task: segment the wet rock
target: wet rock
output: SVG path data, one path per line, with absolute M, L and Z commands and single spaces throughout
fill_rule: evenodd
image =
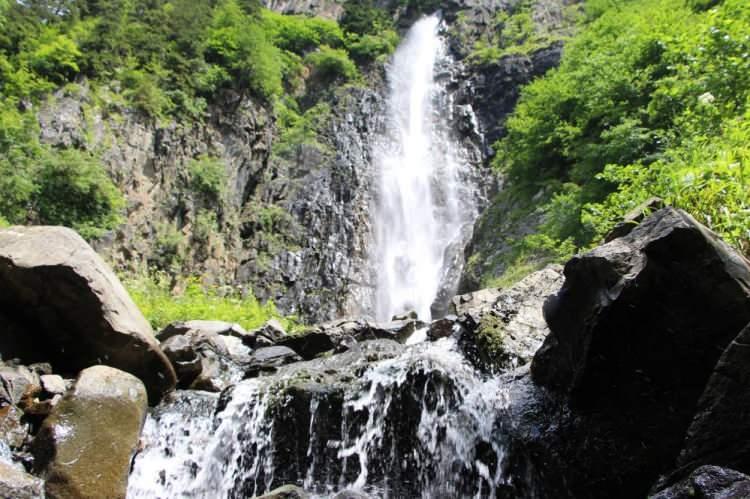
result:
M 433 341 L 442 338 L 448 337 L 452 335 L 458 319 L 455 315 L 449 315 L 441 319 L 432 322 L 427 333 L 428 338 Z
M 136 450 L 147 407 L 147 394 L 142 382 L 128 373 L 107 366 L 94 366 L 81 371 L 72 391 L 67 394 L 44 422 L 33 443 L 34 463 L 35 469 L 46 479 L 46 495 L 51 498 L 78 497 L 82 498 L 125 497 L 127 482 L 131 459 Z
M 231 336 L 221 336 L 215 335 L 207 338 L 202 337 L 194 344 L 194 348 L 200 358 L 201 364 L 201 371 L 190 386 L 194 389 L 218 392 L 243 378 L 247 366 L 251 361 L 250 351 L 239 338 Z
M 287 337 L 276 343 L 276 345 L 290 348 L 305 360 L 310 360 L 323 353 L 333 350 L 336 346 L 336 344 L 330 335 L 322 332 L 310 331 L 301 334 Z
M 678 483 L 662 491 L 650 496 L 651 499 L 691 499 L 695 498 L 716 499 L 744 499 L 750 497 L 750 476 L 738 472 L 731 469 L 708 465 L 697 468 L 690 476 Z
M 455 315 L 467 314 L 477 316 L 491 309 L 498 299 L 502 292 L 500 288 L 487 288 L 476 291 L 456 296 L 452 299 L 452 313 Z
M 544 312 L 551 331 L 531 363 L 532 380 L 545 388 L 539 389 L 525 377 L 509 391 L 513 464 L 517 476 L 528 476 L 549 494 L 579 498 L 600 497 L 644 497 L 659 475 L 670 472 L 679 453 L 700 398 L 722 351 L 750 320 L 750 268 L 745 260 L 684 212 L 666 208 L 645 219 L 631 233 L 575 258 L 565 265 L 565 282 L 559 293 L 546 301 Z
M 189 387 L 192 383 L 201 372 L 203 367 L 200 357 L 193 347 L 193 345 L 187 337 L 180 334 L 181 335 L 172 336 L 162 342 L 161 346 L 165 354 L 172 364 L 177 376 L 179 388 Z
M 44 497 L 44 482 L 40 479 L 29 474 L 7 463 L 0 461 L 0 497 L 11 499 L 36 499 Z
M 189 321 L 180 321 L 169 324 L 156 335 L 157 338 L 161 343 L 172 337 L 179 335 L 205 335 L 209 336 L 216 335 L 232 336 L 240 338 L 246 337 L 249 333 L 243 328 L 239 324 L 220 321 L 196 320 Z
M 411 311 L 401 314 L 394 315 L 391 319 L 391 321 L 403 321 L 414 320 L 418 319 L 418 315 L 416 311 L 412 310 Z
M 247 377 L 251 377 L 256 376 L 261 373 L 275 372 L 280 367 L 284 365 L 300 361 L 303 359 L 290 348 L 283 346 L 268 347 L 260 348 L 252 352 L 248 363 L 247 372 Z
M 302 488 L 292 485 L 284 485 L 256 498 L 257 499 L 309 499 L 311 496 Z
M 174 387 L 176 380 L 173 369 L 154 338 L 151 328 L 112 271 L 81 237 L 72 230 L 61 227 L 11 227 L 0 232 L 0 310 L 23 326 L 26 335 L 33 337 L 38 351 L 13 353 L 13 340 L 7 337 L 3 342 L 3 354 L 23 358 L 42 356 L 56 366 L 56 370 L 74 372 L 94 364 L 105 363 L 131 373 L 142 379 L 148 390 L 152 404 Z
M 549 332 L 542 310 L 545 300 L 559 291 L 563 283 L 562 267 L 558 265 L 551 265 L 528 276 L 510 288 L 500 291 L 490 307 L 480 306 L 474 301 L 475 315 L 465 314 L 474 321 L 477 327 L 462 327 L 464 333 L 459 340 L 461 347 L 472 362 L 480 368 L 486 370 L 508 369 L 529 363 Z M 486 293 L 484 297 L 495 293 Z
M 10 404 L 18 405 L 24 398 L 33 398 L 41 389 L 39 376 L 25 366 L 6 366 L 0 367 L 0 398 Z
M 370 496 L 361 492 L 350 490 L 345 490 L 335 494 L 331 499 L 370 499 Z
M 750 333 L 750 324 L 728 345 L 717 363 L 701 397 L 696 413 L 688 429 L 683 449 L 677 461 L 677 469 L 672 475 L 678 477 L 700 465 L 711 464 L 727 467 L 750 473 L 750 422 L 747 417 L 747 411 L 750 406 Z
M 6 405 L 0 408 L 0 441 L 4 442 L 12 449 L 18 449 L 22 447 L 29 432 L 28 424 L 22 421 L 23 412 L 14 405 Z
M 66 389 L 66 385 L 64 379 L 58 375 L 47 374 L 40 376 L 40 379 L 42 388 L 48 395 L 53 396 L 59 394 L 61 395 L 65 393 Z

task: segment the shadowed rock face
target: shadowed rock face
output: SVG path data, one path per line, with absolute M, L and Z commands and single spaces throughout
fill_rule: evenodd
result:
M 746 475 L 733 470 L 716 466 L 702 466 L 694 471 L 689 477 L 677 484 L 653 496 L 652 499 L 689 499 L 698 497 L 709 499 L 741 499 L 750 497 L 750 477 Z
M 732 341 L 721 356 L 701 397 L 696 414 L 688 430 L 685 446 L 677 462 L 678 467 L 672 478 L 680 476 L 699 465 L 710 464 L 728 467 L 750 473 L 750 421 L 748 415 L 750 402 L 750 324 Z
M 134 374 L 147 386 L 151 403 L 157 402 L 163 394 L 174 388 L 176 380 L 174 371 L 153 335 L 151 328 L 111 270 L 80 236 L 70 229 L 58 227 L 14 227 L 0 231 L 0 313 L 15 325 L 9 330 L 33 339 L 33 350 L 18 347 L 25 343 L 4 335 L 3 358 L 19 357 L 25 361 L 43 360 L 52 362 L 58 372 L 76 372 L 91 365 L 104 363 Z
M 55 407 L 50 415 L 44 422 L 34 442 L 35 467 L 46 479 L 46 495 L 51 498 L 125 498 L 131 458 L 136 450 L 147 407 L 146 392 L 142 383 L 132 375 L 106 366 L 94 366 L 81 372 L 72 391 Z
M 750 320 L 750 268 L 746 261 L 685 213 L 667 207 L 646 219 L 628 235 L 572 259 L 565 267 L 565 283 L 560 292 L 545 303 L 545 316 L 551 331 L 532 361 L 530 377 L 524 375 L 509 380 L 511 388 L 508 425 L 510 433 L 513 476 L 534 476 L 527 482 L 543 488 L 543 496 L 572 497 L 643 497 L 660 474 L 669 472 L 682 447 L 685 434 L 698 406 L 698 401 L 723 350 Z M 712 428 L 727 437 L 733 432 L 718 424 Z

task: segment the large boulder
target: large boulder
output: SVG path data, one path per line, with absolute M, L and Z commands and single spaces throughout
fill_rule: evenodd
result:
M 551 331 L 532 361 L 531 372 L 534 382 L 547 388 L 553 398 L 562 399 L 568 419 L 549 424 L 550 433 L 565 432 L 556 450 L 549 435 L 544 438 L 530 436 L 541 432 L 539 423 L 530 423 L 522 445 L 529 459 L 537 459 L 549 476 L 552 468 L 538 456 L 565 460 L 565 482 L 574 497 L 628 497 L 643 496 L 659 474 L 669 472 L 682 446 L 685 433 L 695 413 L 699 398 L 723 350 L 750 320 L 750 268 L 748 262 L 684 212 L 666 207 L 653 214 L 627 235 L 574 258 L 565 265 L 565 283 L 559 293 L 545 302 L 545 316 Z
M 36 471 L 46 478 L 46 492 L 49 498 L 125 498 L 128 475 L 132 458 L 138 446 L 139 438 L 147 408 L 147 394 L 142 381 L 127 373 L 107 366 L 94 366 L 81 371 L 72 391 L 68 393 L 45 420 L 33 443 L 34 464 Z
M 140 378 L 146 385 L 152 404 L 175 387 L 176 380 L 174 370 L 160 348 L 149 325 L 110 268 L 78 234 L 66 227 L 16 227 L 0 230 L 0 315 L 17 325 L 12 330 L 26 337 L 3 335 L 0 346 L 4 358 L 18 357 L 27 362 L 40 360 L 51 361 L 57 372 L 76 372 L 91 365 L 106 364 L 131 373 Z M 20 347 L 32 337 L 34 349 Z

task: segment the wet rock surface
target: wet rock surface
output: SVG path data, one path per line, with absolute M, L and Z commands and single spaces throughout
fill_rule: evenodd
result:
M 95 366 L 83 370 L 79 376 L 72 391 L 66 395 L 45 420 L 33 443 L 34 469 L 44 477 L 47 497 L 54 498 L 78 497 L 82 498 L 125 497 L 131 459 L 136 450 L 147 407 L 147 397 L 145 388 L 142 382 L 128 373 L 104 366 Z
M 36 499 L 44 497 L 44 482 L 40 479 L 29 474 L 18 468 L 4 462 L 0 461 L 0 497 L 11 499 Z
M 750 310 L 750 268 L 743 259 L 682 211 L 667 208 L 652 215 L 626 236 L 573 259 L 565 267 L 565 283 L 559 293 L 546 302 L 544 311 L 551 330 L 531 364 L 531 377 L 525 371 L 508 379 L 511 402 L 509 407 L 510 467 L 515 475 L 530 476 L 528 489 L 519 490 L 518 495 L 537 493 L 545 497 L 632 497 L 646 495 L 661 473 L 671 473 L 701 396 L 722 350 L 739 333 Z M 733 433 L 731 425 L 724 427 L 719 417 L 711 431 L 725 435 Z M 682 475 L 693 470 L 689 466 Z
M 750 497 L 750 476 L 738 472 L 731 469 L 714 466 L 703 466 L 698 468 L 688 477 L 677 484 L 651 496 L 652 499 L 688 499 L 698 497 L 708 499 L 740 499 Z
M 58 371 L 78 372 L 82 368 L 103 362 L 134 374 L 142 379 L 148 390 L 151 403 L 155 402 L 175 386 L 175 373 L 153 335 L 151 328 L 112 271 L 81 237 L 72 230 L 60 227 L 13 227 L 0 230 L 0 308 L 5 317 L 13 318 L 26 339 L 4 335 L 0 350 L 5 358 L 19 357 L 27 362 L 44 361 L 53 363 Z M 30 336 L 34 339 L 34 349 L 18 351 Z
M 688 429 L 684 447 L 677 462 L 677 469 L 672 475 L 672 479 L 699 465 L 712 464 L 750 472 L 750 423 L 747 418 L 747 413 L 750 403 L 750 324 L 740 332 L 728 346 L 717 363 L 701 396 L 696 413 Z

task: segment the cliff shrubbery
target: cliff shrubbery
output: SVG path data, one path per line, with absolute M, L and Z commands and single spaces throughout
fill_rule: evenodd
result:
M 510 275 L 533 261 L 532 268 L 551 260 L 567 258 L 573 250 L 585 249 L 597 242 L 628 212 L 652 196 L 659 196 L 668 203 L 686 210 L 747 254 L 750 247 L 750 4 L 742 0 L 703 2 L 633 0 L 614 2 L 588 2 L 587 23 L 566 48 L 561 66 L 526 87 L 516 111 L 508 121 L 508 135 L 496 145 L 495 166 L 509 178 L 509 189 L 545 215 L 536 235 L 517 241 L 514 253 L 506 257 Z M 569 248 L 562 256 L 558 248 Z

